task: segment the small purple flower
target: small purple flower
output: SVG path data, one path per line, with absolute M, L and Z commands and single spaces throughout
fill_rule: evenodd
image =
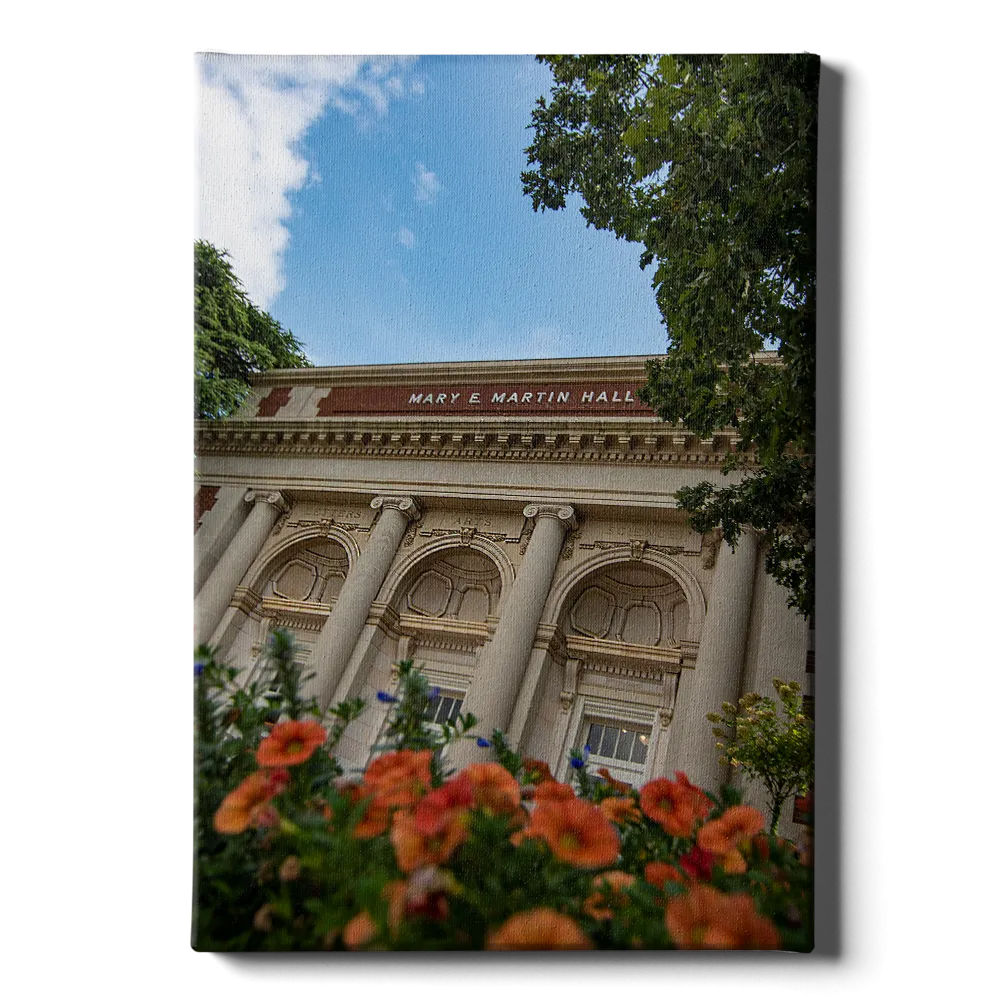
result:
M 591 748 L 589 744 L 584 746 L 584 756 L 585 760 L 589 756 L 591 752 Z
M 584 760 L 579 757 L 572 757 L 570 761 L 571 767 L 575 769 L 581 769 L 584 765 Z
M 205 663 L 199 661 L 194 663 L 194 672 L 195 676 L 201 676 L 204 670 Z
M 491 746 L 491 742 L 487 739 L 481 736 L 476 739 L 477 746 L 484 748 Z
M 441 690 L 439 686 L 435 686 L 429 689 L 428 695 L 429 699 L 433 701 L 440 697 Z
M 379 690 L 376 696 L 379 702 L 390 703 L 397 702 L 398 700 L 395 696 L 385 691 Z

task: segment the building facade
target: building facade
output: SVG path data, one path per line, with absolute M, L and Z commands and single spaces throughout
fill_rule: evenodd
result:
M 499 727 L 521 751 L 544 760 L 564 779 L 569 748 L 590 744 L 592 761 L 635 785 L 680 768 L 696 782 L 717 787 L 726 777 L 705 714 L 751 690 L 772 694 L 771 678 L 795 679 L 812 695 L 808 629 L 804 619 L 786 607 L 786 593 L 765 573 L 763 548 L 751 532 L 733 549 L 691 529 L 671 496 L 681 486 L 722 479 L 721 466 L 736 442 L 735 431 L 703 438 L 661 421 L 637 399 L 644 357 L 303 369 L 266 373 L 236 418 L 197 424 L 195 615 L 197 641 L 215 644 L 228 662 L 252 672 L 269 630 L 280 626 L 294 633 L 315 676 L 311 690 L 323 705 L 360 695 L 368 707 L 342 738 L 337 752 L 346 768 L 364 766 L 389 710 L 375 695 L 394 686 L 393 664 L 412 658 L 441 693 L 437 718 L 471 710 L 484 736 Z M 467 740 L 448 751 L 455 763 L 490 756 Z

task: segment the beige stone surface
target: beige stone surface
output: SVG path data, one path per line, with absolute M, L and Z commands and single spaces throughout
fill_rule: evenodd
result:
M 598 731 L 611 750 L 608 765 L 635 784 L 683 766 L 693 779 L 711 784 L 722 778 L 706 713 L 777 676 L 805 679 L 806 626 L 763 570 L 763 555 L 752 538 L 735 553 L 690 529 L 671 494 L 705 478 L 721 482 L 721 465 L 737 439 L 733 431 L 705 440 L 641 412 L 566 415 L 513 409 L 509 414 L 433 413 L 315 416 L 320 401 L 336 388 L 448 386 L 536 383 L 564 387 L 643 381 L 642 357 L 466 364 L 305 369 L 264 375 L 237 419 L 197 425 L 198 483 L 221 488 L 196 534 L 197 622 L 228 659 L 251 676 L 270 628 L 292 630 L 315 677 L 312 690 L 323 703 L 360 695 L 366 711 L 347 731 L 339 750 L 348 768 L 363 768 L 389 711 L 376 695 L 395 686 L 393 663 L 412 657 L 432 682 L 482 718 L 485 731 L 498 724 L 524 752 L 546 759 L 556 774 L 567 774 L 567 753 Z M 273 417 L 256 418 L 257 405 L 274 387 L 291 389 L 289 400 Z M 491 756 L 470 743 L 449 752 L 449 765 Z M 243 501 L 248 491 L 279 495 L 287 506 Z

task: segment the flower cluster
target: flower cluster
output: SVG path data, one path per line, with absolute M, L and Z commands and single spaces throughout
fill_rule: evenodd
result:
M 452 772 L 415 722 L 396 727 L 417 734 L 375 753 L 365 769 L 354 778 L 342 776 L 332 754 L 339 729 L 312 718 L 262 722 L 234 739 L 232 729 L 217 732 L 217 756 L 205 747 L 200 799 L 195 945 L 205 949 L 472 949 L 505 950 L 639 948 L 808 950 L 811 945 L 811 872 L 792 845 L 764 832 L 764 816 L 730 796 L 722 800 L 695 785 L 681 772 L 632 788 L 605 769 L 590 774 L 584 750 L 565 765 L 573 783 L 559 782 L 544 762 L 517 754 L 499 732 L 479 741 L 479 751 L 495 757 Z M 414 719 L 429 690 L 410 672 L 390 709 Z M 219 674 L 204 655 L 199 698 Z M 341 721 L 352 712 L 340 705 L 332 714 Z M 219 702 L 216 715 L 226 719 L 226 706 Z M 216 717 L 202 705 L 199 716 Z M 225 752 L 227 767 L 215 766 Z

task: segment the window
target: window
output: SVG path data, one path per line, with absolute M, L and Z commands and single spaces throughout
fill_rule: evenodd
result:
M 425 717 L 429 722 L 440 725 L 446 722 L 454 724 L 460 712 L 464 698 L 464 694 L 460 692 L 442 692 L 432 699 Z
M 583 728 L 585 744 L 590 747 L 589 763 L 597 767 L 606 766 L 617 779 L 632 782 L 641 780 L 644 774 L 650 736 L 649 732 L 634 724 L 608 720 L 586 722 Z

